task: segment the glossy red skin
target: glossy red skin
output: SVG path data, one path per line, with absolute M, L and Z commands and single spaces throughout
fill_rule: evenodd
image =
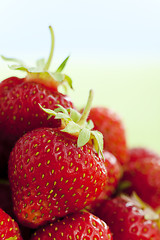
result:
M 93 107 L 90 112 L 89 117 L 93 122 L 96 130 L 100 131 L 103 135 L 104 139 L 104 149 L 112 153 L 123 166 L 128 160 L 128 152 L 126 138 L 124 126 L 122 121 L 118 115 L 114 112 L 107 108 L 103 107 Z
M 15 216 L 13 212 L 12 199 L 11 194 L 11 190 L 9 184 L 10 183 L 5 182 L 4 183 L 0 183 L 0 208 L 4 211 L 10 216 L 13 218 L 15 218 Z M 31 234 L 31 230 L 30 229 L 25 227 L 21 225 L 19 225 L 19 226 L 23 240 L 27 240 L 30 239 Z
M 8 139 L 15 141 L 25 133 L 36 128 L 43 127 L 57 127 L 60 125 L 60 121 L 54 120 L 54 117 L 49 120 L 47 120 L 48 115 L 39 107 L 38 103 L 42 105 L 43 107 L 53 109 L 57 108 L 56 104 L 60 104 L 66 108 L 73 107 L 73 105 L 69 97 L 62 94 L 56 91 L 54 91 L 41 84 L 32 82 L 26 82 L 25 79 L 13 78 L 9 78 L 0 83 L 0 109 L 1 113 L 0 120 L 0 126 L 1 134 L 5 136 Z
M 129 161 L 132 162 L 137 161 L 143 158 L 152 157 L 154 157 L 159 158 L 160 156 L 155 152 L 149 149 L 142 147 L 137 147 L 129 149 Z
M 42 84 L 31 82 L 27 82 L 25 78 L 12 77 L 5 80 L 0 83 L 0 132 L 1 132 L 0 139 L 0 143 L 1 147 L 0 152 L 0 173 L 6 177 L 7 168 L 7 164 L 10 152 L 15 143 L 24 133 L 40 127 L 56 127 L 60 126 L 60 120 L 55 120 L 53 116 L 50 120 L 47 120 L 48 115 L 39 107 L 38 103 L 47 108 L 53 109 L 57 108 L 56 104 L 60 104 L 66 108 L 73 107 L 72 103 L 68 96 L 62 94 L 57 91 L 53 91 L 56 89 L 51 89 Z
M 98 240 L 102 239 L 105 240 L 113 240 L 111 233 L 107 225 L 101 220 L 95 216 L 88 212 L 79 212 L 67 216 L 63 219 L 58 222 L 52 223 L 40 229 L 36 232 L 35 233 L 31 239 L 32 240 L 36 240 L 40 239 L 42 240 L 46 240 L 50 239 L 49 236 L 52 237 L 52 236 L 56 239 L 62 239 L 64 240 L 73 239 Z
M 12 237 L 17 237 L 17 240 L 22 240 L 22 237 L 21 237 L 19 228 L 17 223 L 6 213 L 0 208 L 0 239 L 2 240 L 6 240 Z
M 140 239 L 144 240 L 148 240 L 150 239 L 155 240 L 159 240 L 160 238 L 160 231 L 158 228 L 156 223 L 150 220 L 145 220 L 144 215 L 144 211 L 136 206 L 135 206 L 133 202 L 124 200 L 122 197 L 116 197 L 116 198 L 109 200 L 104 201 L 102 205 L 98 208 L 96 212 L 97 216 L 107 223 L 110 229 L 113 234 L 113 239 L 116 240 L 140 240 Z
M 87 144 L 81 148 L 76 147 L 77 138 L 66 133 L 61 132 L 60 129 L 42 128 L 26 134 L 17 142 L 11 154 L 9 161 L 9 176 L 13 197 L 14 211 L 20 222 L 33 228 L 37 227 L 46 223 L 47 222 L 74 212 L 81 209 L 95 200 L 101 192 L 106 184 L 107 174 L 103 160 L 98 156 L 91 146 Z
M 108 152 L 109 151 L 104 151 L 103 154 L 104 158 L 104 162 L 106 169 L 108 173 L 107 180 L 106 184 L 103 190 L 97 199 L 89 206 L 87 206 L 87 209 L 94 213 L 94 210 L 96 206 L 99 206 L 104 199 L 108 199 L 115 191 L 122 176 L 122 168 L 120 164 L 119 164 L 117 160 L 114 156 L 114 155 Z
M 107 182 L 103 191 L 105 198 L 107 198 L 112 195 L 115 191 L 117 187 L 119 182 L 122 175 L 122 168 L 121 166 L 113 154 L 109 153 L 108 151 L 104 151 L 103 154 L 105 160 L 105 164 L 108 174 Z
M 159 207 L 160 207 L 160 157 L 149 157 L 147 158 L 143 158 L 139 159 L 136 161 L 130 161 L 126 166 L 123 177 L 122 181 L 129 181 L 132 185 L 126 189 L 125 192 L 129 194 L 131 194 L 134 190 L 142 200 L 147 203 L 155 209 Z

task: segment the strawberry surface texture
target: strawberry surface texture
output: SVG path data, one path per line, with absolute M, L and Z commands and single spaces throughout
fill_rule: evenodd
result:
M 0 239 L 3 240 L 22 240 L 22 239 L 18 225 L 11 217 L 0 208 Z
M 3 146 L 1 157 L 1 167 L 2 173 L 6 169 L 6 165 L 7 159 L 2 157 L 5 153 L 7 158 L 11 150 L 15 143 L 24 133 L 36 128 L 49 126 L 56 127 L 60 126 L 60 121 L 53 118 L 47 120 L 47 114 L 40 108 L 39 104 L 47 108 L 55 109 L 57 104 L 60 104 L 66 108 L 73 107 L 73 105 L 69 97 L 62 94 L 58 92 L 48 88 L 41 84 L 32 82 L 25 82 L 25 79 L 9 78 L 0 83 L 0 112 L 1 110 L 0 119 L 0 132 L 1 130 L 0 142 L 2 142 L 2 148 Z M 5 146 L 9 146 L 8 148 Z M 5 151 L 4 153 L 3 148 Z
M 133 147 L 135 148 L 131 148 L 128 150 L 129 154 L 128 153 L 129 158 L 129 162 L 139 161 L 141 159 L 150 157 L 159 158 L 160 156 L 154 151 L 150 149 L 143 147 Z
M 134 191 L 140 196 L 143 201 L 147 203 L 155 209 L 160 207 L 160 156 L 157 154 L 152 153 L 148 152 L 148 158 L 146 153 L 145 157 L 135 158 L 136 157 L 131 157 L 129 162 L 126 164 L 124 173 L 122 181 L 128 181 L 130 184 L 130 186 L 124 190 L 126 193 L 130 194 Z
M 96 200 L 92 202 L 88 207 L 87 205 L 87 209 L 93 213 L 94 213 L 94 209 L 102 203 L 104 199 L 107 199 L 113 195 L 117 188 L 119 182 L 122 176 L 122 168 L 118 161 L 117 160 L 114 156 L 114 155 L 108 152 L 109 151 L 104 151 L 103 154 L 104 158 L 104 162 L 108 175 L 106 184 L 103 190 Z
M 62 217 L 68 214 L 81 209 L 95 200 L 102 191 L 107 181 L 107 172 L 103 160 L 96 153 L 91 145 L 87 144 L 80 148 L 77 148 L 77 137 L 62 132 L 58 129 L 44 128 L 40 128 L 26 134 L 18 140 L 10 156 L 9 163 L 9 178 L 13 197 L 14 211 L 20 222 L 33 228 L 41 225 L 58 217 Z
M 2 56 L 4 60 L 13 62 L 16 64 L 9 67 L 15 70 L 20 70 L 26 73 L 25 77 L 21 78 L 13 76 L 1 81 L 0 86 L 0 129 L 1 133 L 0 140 L 0 173 L 2 177 L 6 177 L 7 167 L 7 163 L 11 149 L 12 149 L 15 143 L 23 134 L 36 128 L 43 127 L 56 127 L 60 126 L 60 120 L 55 120 L 53 116 L 51 120 L 47 119 L 47 114 L 40 108 L 39 103 L 43 107 L 54 109 L 57 108 L 57 104 L 61 104 L 64 108 L 74 107 L 69 97 L 59 92 L 58 86 L 66 83 L 63 82 L 68 82 L 68 86 L 72 88 L 72 81 L 69 76 L 61 73 L 66 64 L 69 57 L 65 59 L 55 72 L 51 72 L 49 69 L 53 54 L 54 46 L 54 33 L 52 27 L 49 27 L 51 34 L 51 48 L 49 56 L 47 61 L 41 59 L 36 62 L 37 67 L 27 67 L 22 61 L 15 59 Z M 65 85 L 65 90 L 67 87 Z
M 125 129 L 122 121 L 118 114 L 112 111 L 112 110 L 105 107 L 93 107 L 90 112 L 89 117 L 93 122 L 94 124 L 95 129 L 96 129 L 102 133 L 104 138 L 104 149 L 112 153 L 123 166 L 128 160 L 128 152 L 126 136 Z
M 71 78 L 62 72 L 70 56 L 63 61 L 55 71 L 50 70 L 54 47 L 54 30 L 49 26 L 51 37 L 51 46 L 48 59 L 37 59 L 35 67 L 30 67 L 20 60 L 1 56 L 5 61 L 14 62 L 10 69 L 21 71 L 25 74 L 20 78 L 15 75 L 0 81 L 0 217 L 0 240 L 135 240 L 160 240 L 160 155 L 147 148 L 139 146 L 132 148 L 128 146 L 125 126 L 120 116 L 111 109 L 105 106 L 92 106 L 93 98 L 93 89 L 90 90 L 87 102 L 82 111 L 77 111 L 72 101 L 68 95 L 68 87 L 73 88 Z
M 51 239 L 58 240 L 62 239 L 67 240 L 71 239 L 74 240 L 78 239 L 81 240 L 101 240 L 99 239 L 108 240 L 113 240 L 112 237 L 111 233 L 108 226 L 101 220 L 97 217 L 87 212 L 79 212 L 67 216 L 64 218 L 54 223 L 52 223 L 38 230 L 31 239 L 32 240 L 46 240 Z
M 144 210 L 143 210 L 138 206 L 130 199 L 126 199 L 123 197 L 116 197 L 116 198 L 109 200 L 104 201 L 98 209 L 97 207 L 96 213 L 101 219 L 107 223 L 110 228 L 110 229 L 113 234 L 113 239 L 116 240 L 150 240 L 159 240 L 160 238 L 160 231 L 158 228 L 156 221 L 146 218 Z

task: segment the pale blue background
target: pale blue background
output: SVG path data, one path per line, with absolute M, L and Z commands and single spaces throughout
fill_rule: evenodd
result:
M 65 71 L 72 77 L 74 84 L 75 92 L 69 93 L 78 107 L 85 105 L 89 89 L 93 88 L 95 94 L 94 99 L 94 105 L 103 105 L 111 108 L 120 114 L 126 127 L 128 142 L 129 146 L 144 146 L 152 148 L 160 153 L 160 32 L 159 28 L 160 22 L 160 0 L 112 0 L 114 1 L 102 0 L 97 1 L 91 0 L 59 0 L 31 1 L 7 0 L 0 3 L 0 54 L 21 59 L 26 59 L 28 63 L 32 63 L 38 58 L 48 56 L 50 45 L 50 37 L 48 26 L 52 24 L 55 34 L 55 49 L 52 67 L 55 69 L 58 65 L 68 54 L 71 56 Z M 0 59 L 0 80 L 15 73 L 8 71 L 7 66 Z

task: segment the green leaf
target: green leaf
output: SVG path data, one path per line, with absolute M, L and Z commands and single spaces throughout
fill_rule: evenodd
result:
M 55 119 L 65 119 L 63 120 L 67 119 L 71 120 L 70 116 L 66 114 L 60 112 L 56 114 Z
M 80 147 L 84 145 L 88 142 L 90 141 L 93 145 L 98 154 L 100 152 L 103 158 L 103 134 L 98 131 L 91 131 L 92 128 L 93 130 L 94 125 L 92 121 L 90 120 L 87 122 L 88 110 L 89 110 L 91 105 L 90 100 L 92 100 L 92 92 L 90 91 L 89 103 L 88 101 L 87 106 L 85 109 L 85 112 L 84 110 L 82 115 L 79 112 L 74 109 L 70 108 L 66 109 L 62 106 L 57 104 L 57 108 L 53 110 L 43 108 L 40 104 L 41 109 L 42 109 L 51 116 L 55 116 L 55 119 L 60 119 L 61 121 L 61 131 L 66 132 L 70 134 L 72 134 L 78 137 L 77 140 L 77 146 Z
M 78 122 L 81 116 L 81 114 L 77 111 L 75 109 L 69 108 L 70 114 L 71 119 L 75 122 Z
M 99 152 L 99 150 L 102 155 L 103 149 L 103 137 L 102 133 L 96 130 L 95 131 L 91 131 L 91 135 L 92 133 L 95 149 L 98 153 Z
M 89 142 L 91 134 L 91 131 L 85 128 L 83 128 L 79 133 L 77 144 L 78 147 L 82 147 L 83 146 L 88 142 Z
M 86 125 L 87 128 L 91 130 L 92 129 L 94 128 L 94 125 L 92 120 L 88 120 L 87 124 Z
M 69 133 L 73 134 L 71 133 L 78 133 L 80 130 L 80 126 L 75 123 L 71 121 L 70 121 L 65 128 L 61 130 L 61 131 Z
M 68 113 L 67 109 L 62 106 L 58 104 L 57 105 L 55 105 L 59 107 L 54 110 L 56 113 L 61 112 L 66 113 L 64 114 L 68 114 Z
M 54 72 L 56 73 L 51 73 L 53 78 L 58 82 L 63 82 L 64 80 L 64 76 L 65 78 L 64 74 L 58 73 L 60 72 Z
M 58 74 L 58 72 L 62 72 L 62 71 L 64 68 L 70 56 L 68 56 L 61 64 L 56 71 Z
M 36 62 L 36 65 L 38 69 L 44 69 L 45 63 L 45 59 L 44 58 L 40 58 L 42 59 L 38 59 Z
M 18 63 L 18 64 L 23 65 L 23 62 L 21 60 L 13 58 L 9 58 L 2 55 L 1 54 L 1 58 L 5 61 L 13 62 Z
M 28 68 L 22 65 L 9 65 L 11 66 L 7 66 L 12 70 L 18 70 L 22 71 L 29 72 Z
M 44 108 L 39 104 L 40 107 L 43 111 L 52 116 L 55 116 L 57 113 L 53 110 L 45 108 Z
M 68 75 L 64 74 L 64 81 L 66 81 L 71 89 L 73 89 L 72 80 Z

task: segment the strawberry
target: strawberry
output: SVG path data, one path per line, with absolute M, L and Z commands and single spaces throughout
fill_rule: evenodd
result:
M 67 239 L 92 240 L 101 240 L 99 239 L 108 240 L 112 240 L 112 236 L 110 231 L 107 225 L 101 220 L 97 217 L 88 212 L 79 212 L 70 215 L 54 223 L 50 223 L 50 224 L 36 231 L 31 239 L 32 240 L 37 240 L 41 239 L 42 240 L 49 239 L 52 237 L 56 240 L 60 239 L 69 240 Z
M 159 240 L 160 238 L 160 230 L 158 229 L 157 222 L 159 218 L 159 215 L 150 210 L 148 211 L 147 211 L 143 209 L 134 201 L 131 198 L 123 196 L 120 196 L 113 199 L 104 201 L 99 208 L 96 209 L 97 216 L 107 223 L 110 229 L 113 234 L 113 239 L 116 240 L 124 240 L 124 239 L 128 240 L 132 239 L 133 240 L 141 240 L 139 239 L 146 240 L 150 239 L 155 240 Z
M 112 153 L 123 166 L 128 160 L 128 153 L 126 140 L 125 131 L 122 120 L 120 118 L 116 113 L 105 107 L 93 107 L 90 112 L 89 117 L 93 122 L 96 130 L 100 131 L 103 134 L 104 138 L 104 149 Z
M 115 191 L 118 185 L 120 179 L 122 175 L 122 170 L 121 166 L 113 154 L 109 153 L 108 151 L 104 151 L 103 154 L 105 161 L 105 165 L 108 173 L 108 177 L 107 182 L 103 191 L 103 193 L 105 196 L 105 198 L 107 198 L 112 195 Z
M 22 64 L 19 66 L 13 66 L 14 69 L 25 71 L 28 73 L 24 78 L 12 77 L 8 78 L 4 80 L 0 83 L 0 113 L 0 132 L 1 130 L 0 142 L 2 146 L 2 152 L 0 156 L 1 161 L 2 161 L 1 165 L 3 166 L 2 171 L 3 173 L 5 171 L 9 154 L 17 139 L 19 139 L 24 133 L 39 127 L 58 127 L 61 123 L 53 118 L 51 120 L 47 120 L 47 114 L 39 107 L 39 103 L 44 107 L 55 109 L 57 104 L 61 104 L 64 108 L 74 107 L 69 97 L 63 94 L 58 91 L 58 85 L 65 81 L 69 82 L 72 88 L 71 79 L 66 75 L 61 73 L 68 59 L 67 57 L 64 61 L 56 71 L 55 73 L 52 73 L 48 70 L 53 54 L 54 36 L 52 28 L 50 27 L 52 39 L 52 45 L 50 55 L 48 60 L 45 64 L 45 60 L 38 61 L 38 68 L 34 69 L 28 68 Z M 4 156 L 3 149 L 6 149 L 5 145 L 8 145 L 6 154 L 4 159 L 3 156 Z M 15 59 L 2 58 L 10 61 Z
M 129 149 L 129 162 L 132 161 L 130 162 L 138 161 L 143 158 L 152 157 L 157 157 L 155 158 L 159 157 L 158 158 L 160 157 L 157 153 L 150 149 L 142 147 L 136 147 Z
M 5 181 L 1 181 L 0 184 L 0 208 L 4 211 L 10 216 L 13 218 L 15 218 L 13 211 L 12 201 L 11 192 L 9 184 L 9 182 Z M 20 227 L 21 234 L 24 240 L 28 240 L 31 234 L 31 230 L 25 227 L 20 224 L 19 225 L 19 229 Z
M 112 154 L 107 151 L 103 151 L 104 161 L 105 166 L 108 173 L 107 180 L 106 184 L 103 190 L 97 199 L 93 202 L 92 202 L 90 206 L 87 206 L 87 210 L 88 209 L 94 213 L 94 211 L 95 207 L 101 204 L 101 203 L 104 199 L 108 199 L 115 191 L 117 187 L 119 182 L 122 175 L 122 170 L 121 166 L 118 162 L 116 158 L 115 158 L 113 154 Z
M 93 125 L 90 120 L 87 124 L 86 120 L 92 99 L 92 91 L 90 95 L 87 105 L 82 115 L 73 109 L 67 109 L 60 107 L 54 111 L 43 109 L 47 112 L 53 115 L 58 119 L 61 119 L 61 128 L 40 128 L 27 133 L 19 139 L 10 155 L 9 164 L 9 179 L 11 184 L 11 188 L 13 196 L 14 211 L 20 222 L 33 228 L 43 225 L 47 222 L 74 212 L 79 210 L 88 205 L 97 198 L 105 186 L 107 177 L 107 172 L 102 157 L 96 153 L 102 151 L 103 147 L 102 134 L 96 131 L 92 131 Z
M 133 149 L 130 153 L 130 161 L 126 164 L 122 181 L 128 181 L 131 185 L 127 188 L 125 190 L 126 193 L 130 194 L 134 191 L 139 195 L 141 199 L 150 205 L 154 208 L 156 208 L 160 207 L 160 156 L 157 154 L 148 150 L 139 150 L 133 151 Z
M 22 240 L 22 239 L 18 225 L 11 217 L 0 208 L 0 239 L 3 240 Z

